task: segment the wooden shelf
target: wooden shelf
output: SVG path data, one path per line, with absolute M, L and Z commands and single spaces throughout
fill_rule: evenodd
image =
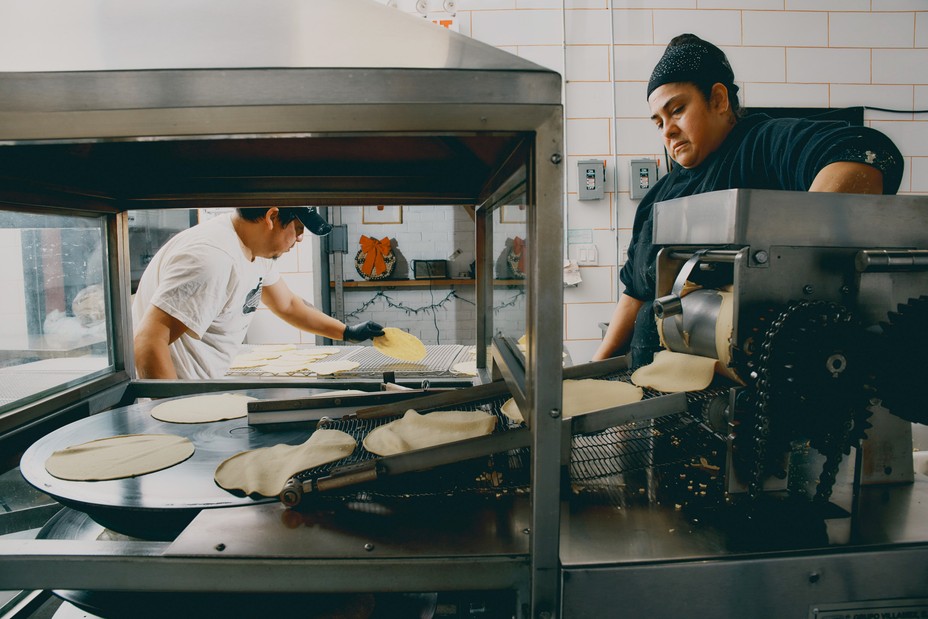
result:
M 444 278 L 440 279 L 396 280 L 391 279 L 371 281 L 347 281 L 343 283 L 343 288 L 421 288 L 436 287 L 473 286 L 476 280 L 467 278 Z M 494 280 L 494 286 L 504 286 L 525 285 L 525 279 L 509 279 L 505 280 Z M 330 281 L 330 288 L 334 288 L 335 283 Z

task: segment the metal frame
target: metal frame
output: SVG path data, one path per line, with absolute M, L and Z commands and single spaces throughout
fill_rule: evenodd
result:
M 126 398 L 174 395 L 228 388 L 229 383 L 190 381 L 128 381 L 133 372 L 130 317 L 127 209 L 253 205 L 461 204 L 486 206 L 477 210 L 478 300 L 479 366 L 485 369 L 492 325 L 492 271 L 487 267 L 494 198 L 523 186 L 528 195 L 531 274 L 527 279 L 527 331 L 531 342 L 520 392 L 529 407 L 534 447 L 531 516 L 531 551 L 526 555 L 477 557 L 410 557 L 393 560 L 316 560 L 268 558 L 167 556 L 165 544 L 126 542 L 91 544 L 56 541 L 0 541 L 0 554 L 7 569 L 0 571 L 0 588 L 77 588 L 140 591 L 317 591 L 435 587 L 515 588 L 533 616 L 556 617 L 559 612 L 559 567 L 558 552 L 561 426 L 559 422 L 562 324 L 561 299 L 563 114 L 560 75 L 451 32 L 445 33 L 448 55 L 441 61 L 424 55 L 420 66 L 390 65 L 391 53 L 368 66 L 285 66 L 277 68 L 222 68 L 168 65 L 125 71 L 118 56 L 104 58 L 101 66 L 71 71 L 66 59 L 45 64 L 39 72 L 0 66 L 0 127 L 0 149 L 35 146 L 126 142 L 145 146 L 187 140 L 240 140 L 239 146 L 257 138 L 377 137 L 388 141 L 394 136 L 512 136 L 511 150 L 491 165 L 491 175 L 472 195 L 426 183 L 407 190 L 377 189 L 376 180 L 361 178 L 356 192 L 312 184 L 308 190 L 264 191 L 254 188 L 232 195 L 197 190 L 191 194 L 125 190 L 99 199 L 84 194 L 106 195 L 106 188 L 53 187 L 42 178 L 0 178 L 0 198 L 34 209 L 67 204 L 69 208 L 110 214 L 112 303 L 116 315 L 117 371 L 109 380 L 125 390 Z M 319 1 L 315 7 L 330 11 L 365 9 L 361 1 Z M 307 386 L 306 381 L 237 382 L 242 387 Z M 93 401 L 105 393 L 88 384 L 73 397 Z M 57 33 L 69 44 L 82 46 L 82 39 L 67 31 Z M 157 11 L 157 2 L 140 2 L 135 7 Z M 416 28 L 433 27 L 410 17 Z M 240 66 L 253 67 L 260 57 Z

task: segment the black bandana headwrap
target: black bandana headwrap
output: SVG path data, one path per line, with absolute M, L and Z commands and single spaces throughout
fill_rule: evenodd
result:
M 648 98 L 656 88 L 669 83 L 689 82 L 708 88 L 717 83 L 723 83 L 733 95 L 739 89 L 734 83 L 734 75 L 732 69 L 723 52 L 715 46 L 693 35 L 680 35 L 669 44 L 653 71 L 648 84 L 647 94 Z

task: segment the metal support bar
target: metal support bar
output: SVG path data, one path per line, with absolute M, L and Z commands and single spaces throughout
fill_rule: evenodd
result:
M 859 273 L 872 272 L 921 271 L 928 270 L 928 250 L 883 250 L 871 249 L 858 252 L 855 258 L 856 269 Z
M 0 540 L 0 590 L 35 589 L 65 589 L 150 592 L 333 593 L 366 591 L 471 590 L 517 589 L 524 586 L 528 559 L 525 555 L 416 558 L 405 557 L 364 560 L 340 559 L 335 560 L 282 558 L 278 559 L 211 556 L 165 556 L 169 542 L 114 541 L 110 542 L 45 540 Z

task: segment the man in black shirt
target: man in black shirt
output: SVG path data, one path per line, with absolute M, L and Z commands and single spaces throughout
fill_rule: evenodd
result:
M 619 275 L 624 288 L 601 345 L 593 356 L 594 361 L 631 351 L 633 367 L 649 363 L 660 345 L 652 309 L 655 293 L 657 247 L 652 246 L 653 204 L 660 201 L 717 190 L 741 188 L 854 193 L 895 194 L 901 181 L 903 161 L 898 149 L 884 134 L 870 128 L 849 126 L 845 122 L 775 119 L 761 114 L 742 117 L 733 72 L 722 50 L 690 33 L 673 38 L 655 68 L 648 85 L 648 100 L 652 118 L 676 166 L 649 191 L 637 208 L 628 258 Z

